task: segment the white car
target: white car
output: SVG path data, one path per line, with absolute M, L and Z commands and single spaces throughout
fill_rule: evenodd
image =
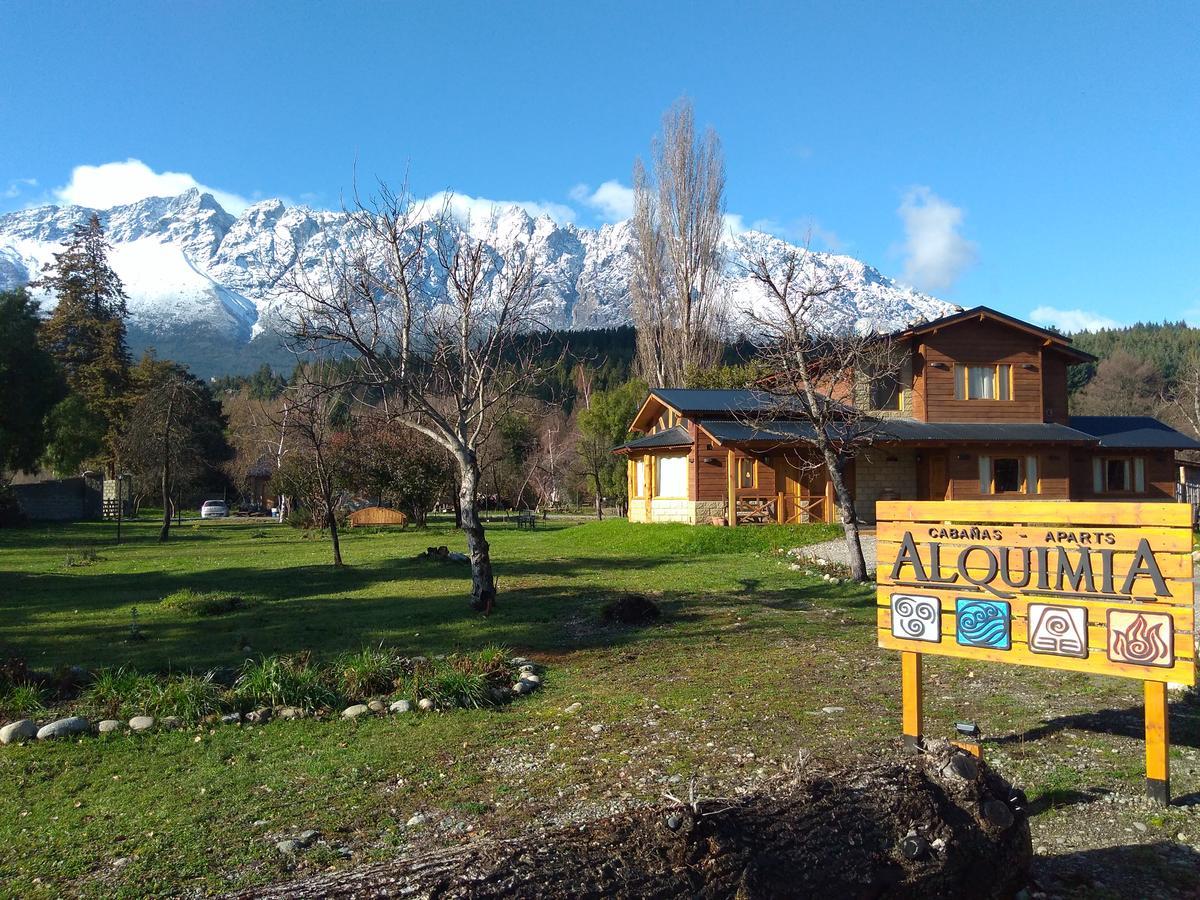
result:
M 228 517 L 229 511 L 227 503 L 221 500 L 210 500 L 203 503 L 200 510 L 200 515 L 202 519 Z

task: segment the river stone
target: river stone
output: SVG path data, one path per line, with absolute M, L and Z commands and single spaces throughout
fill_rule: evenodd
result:
M 565 714 L 572 715 L 577 714 L 581 709 L 583 705 L 579 702 L 575 702 L 563 709 Z
M 155 723 L 154 717 L 142 715 L 144 716 L 136 716 L 130 719 L 128 724 L 130 729 L 135 732 L 141 732 L 146 731 L 153 727 Z
M 242 719 L 241 712 L 233 712 L 221 716 L 220 719 L 221 723 L 226 724 L 239 724 Z
M 532 692 L 535 686 L 526 681 L 523 680 L 516 683 L 512 686 L 513 693 L 520 694 L 526 694 Z
M 281 720 L 291 720 L 298 719 L 303 717 L 303 711 L 295 707 L 288 706 L 279 708 L 276 714 Z
M 390 706 L 389 709 L 392 713 L 406 713 L 411 711 L 412 705 L 410 701 L 406 699 L 395 700 Z
M 423 698 L 418 701 L 418 708 L 424 711 L 432 711 L 436 705 L 432 699 L 428 698 Z
M 275 846 L 278 851 L 286 855 L 294 855 L 299 848 L 298 842 L 294 840 L 288 839 L 277 842 Z
M 266 723 L 272 718 L 272 709 L 268 707 L 263 707 L 250 712 L 245 717 L 246 721 L 252 723 Z
M 342 718 L 354 719 L 370 711 L 369 708 L 366 704 L 355 704 L 345 709 L 342 713 Z
M 160 726 L 165 729 L 176 729 L 182 727 L 182 721 L 179 717 L 173 716 L 165 716 L 160 721 Z
M 536 686 L 540 686 L 541 682 L 540 676 L 530 673 L 532 674 L 522 674 L 520 680 Z
M 69 737 L 90 732 L 91 727 L 89 722 L 86 718 L 79 716 L 73 716 L 54 721 L 44 726 L 37 731 L 37 739 L 42 740 L 63 737 Z
M 382 700 L 375 699 L 370 701 L 367 705 L 372 712 L 379 713 L 385 712 L 387 707 Z
M 0 729 L 0 744 L 7 744 L 27 741 L 34 738 L 38 735 L 38 727 L 32 720 L 23 719 L 8 724 Z
M 102 720 L 97 727 L 99 734 L 105 734 L 120 731 L 123 726 L 123 723 L 117 720 L 110 720 Z
M 295 841 L 302 847 L 307 848 L 320 836 L 320 831 L 309 829 L 302 832 L 295 837 Z

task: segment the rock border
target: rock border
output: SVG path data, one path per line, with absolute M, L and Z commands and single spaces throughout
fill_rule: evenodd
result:
M 179 717 L 169 716 L 158 718 L 143 714 L 131 717 L 128 721 L 105 719 L 93 724 L 86 716 L 74 715 L 48 720 L 39 725 L 35 719 L 23 718 L 5 723 L 0 729 L 0 745 L 48 741 L 62 738 L 103 737 L 114 734 L 143 734 L 159 731 L 183 729 L 186 725 Z M 336 716 L 292 706 L 263 707 L 247 713 L 233 712 L 206 716 L 196 726 L 245 725 L 263 725 L 274 719 L 286 721 L 308 718 L 337 718 L 351 722 L 360 718 L 410 714 L 415 711 L 432 712 L 439 710 L 438 704 L 430 697 L 384 699 L 376 697 L 347 707 Z M 543 667 L 524 657 L 516 657 L 508 661 L 510 666 L 517 669 L 517 677 L 510 688 L 494 687 L 492 698 L 497 704 L 532 693 L 541 688 Z

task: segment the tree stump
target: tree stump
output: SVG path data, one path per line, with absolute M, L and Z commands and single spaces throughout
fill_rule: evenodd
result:
M 990 769 L 942 742 L 916 757 L 891 757 L 871 766 L 811 774 L 773 792 L 689 806 L 662 805 L 600 820 L 587 826 L 539 831 L 515 839 L 419 853 L 390 862 L 237 893 L 238 898 L 406 897 L 410 898 L 736 898 L 740 900 L 788 897 L 836 900 L 879 898 L 1009 898 L 1026 884 L 1032 857 L 1029 825 L 1018 794 Z

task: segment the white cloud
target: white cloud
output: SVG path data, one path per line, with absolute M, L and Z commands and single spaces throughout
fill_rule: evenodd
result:
M 574 222 L 576 214 L 572 208 L 564 204 L 547 201 L 497 200 L 472 196 L 456 192 L 442 191 L 419 202 L 429 215 L 437 214 L 445 205 L 453 217 L 461 222 L 482 222 L 514 206 L 521 208 L 535 218 L 545 214 L 560 224 Z
M 99 209 L 105 209 L 157 196 L 175 196 L 194 187 L 212 194 L 227 211 L 235 215 L 239 214 L 250 205 L 250 201 L 240 195 L 205 186 L 188 173 L 164 171 L 156 172 L 140 160 L 131 158 L 123 162 L 111 162 L 98 165 L 82 165 L 74 167 L 69 183 L 54 192 L 59 202 Z
M 16 178 L 9 181 L 7 188 L 0 195 L 6 199 L 14 199 L 23 193 L 28 189 L 37 187 L 38 183 L 37 179 L 33 178 Z
M 570 193 L 571 198 L 596 210 L 605 222 L 614 223 L 632 218 L 634 210 L 634 189 L 624 185 L 617 180 L 613 179 L 604 182 L 592 191 L 589 185 L 582 183 L 575 186 Z
M 1030 321 L 1038 325 L 1054 327 L 1064 332 L 1071 333 L 1121 327 L 1121 323 L 1111 318 L 1084 309 L 1060 309 L 1049 306 L 1039 306 L 1031 311 L 1029 315 Z
M 965 270 L 977 261 L 978 246 L 961 235 L 964 216 L 963 210 L 940 198 L 926 186 L 915 186 L 905 194 L 898 211 L 904 225 L 905 237 L 903 252 L 905 256 L 903 278 L 915 286 L 925 290 L 949 289 Z

